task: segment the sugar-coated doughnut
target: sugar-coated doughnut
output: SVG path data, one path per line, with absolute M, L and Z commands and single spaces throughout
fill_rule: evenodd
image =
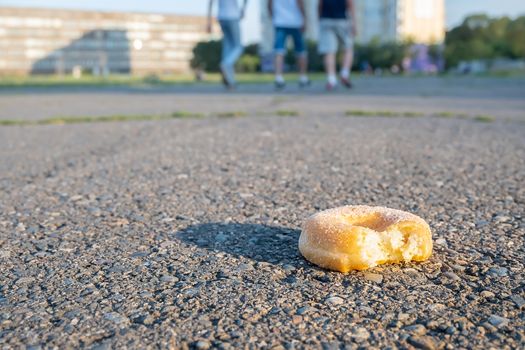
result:
M 432 252 L 432 237 L 429 225 L 421 218 L 413 214 L 398 210 L 382 207 L 360 206 L 345 206 L 339 208 L 331 209 L 320 212 L 308 218 L 303 227 L 299 240 L 299 250 L 306 259 L 315 264 L 325 268 L 345 273 L 351 270 L 364 270 L 381 264 L 414 261 L 423 261 L 429 258 Z

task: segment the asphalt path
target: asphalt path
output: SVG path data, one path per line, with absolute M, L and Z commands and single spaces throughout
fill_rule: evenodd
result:
M 397 107 L 401 112 L 427 108 L 462 109 L 475 116 L 467 106 L 481 100 L 493 109 L 495 120 L 456 117 L 344 116 L 351 103 L 360 103 L 360 92 L 329 95 L 241 93 L 148 93 L 151 103 L 139 113 L 167 112 L 176 109 L 245 110 L 244 117 L 188 119 L 55 125 L 0 126 L 0 348 L 175 348 L 273 348 L 278 349 L 325 348 L 519 349 L 525 345 L 525 222 L 525 123 L 518 118 L 519 93 L 513 90 L 515 97 L 445 97 L 458 104 L 438 106 L 436 98 L 395 96 L 395 90 L 386 98 L 369 95 L 362 103 L 372 110 Z M 325 271 L 304 260 L 296 248 L 303 220 L 316 211 L 348 204 L 382 205 L 414 212 L 429 221 L 435 245 L 429 262 L 383 266 L 364 272 L 344 274 Z M 116 92 L 2 92 L 2 106 L 18 104 L 21 118 L 41 118 L 61 111 L 56 102 L 64 95 L 64 113 L 73 112 L 73 101 L 77 101 L 77 115 L 105 110 L 87 97 L 91 94 L 107 101 L 108 114 L 117 113 L 115 100 L 133 103 L 119 107 L 118 113 L 137 110 L 142 93 Z M 283 103 L 274 109 L 305 108 L 298 116 L 289 117 L 260 113 L 271 102 Z M 496 112 L 497 103 L 513 101 L 507 112 Z M 192 102 L 182 108 L 177 104 L 189 97 Z M 41 104 L 24 103 L 26 97 Z M 163 107 L 156 103 L 173 99 Z
M 325 93 L 323 81 L 315 81 L 310 88 L 300 89 L 295 82 L 289 82 L 285 90 L 276 92 L 272 84 L 241 84 L 235 92 L 227 92 L 219 84 L 197 84 L 88 87 L 6 88 L 0 88 L 0 119 L 30 120 L 61 117 L 101 116 L 139 114 L 168 114 L 179 111 L 204 113 L 208 115 L 221 112 L 242 111 L 253 115 L 280 110 L 295 110 L 303 115 L 322 116 L 340 115 L 349 110 L 395 111 L 402 112 L 409 111 L 428 114 L 444 113 L 488 115 L 503 119 L 525 120 L 525 79 L 519 78 L 432 77 L 359 77 L 354 80 L 355 89 L 349 91 L 343 88 L 331 93 Z

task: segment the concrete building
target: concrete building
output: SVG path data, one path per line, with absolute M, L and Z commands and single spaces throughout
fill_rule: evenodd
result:
M 426 44 L 443 42 L 445 34 L 445 0 L 355 0 L 357 33 L 356 42 L 367 43 L 376 38 L 382 41 L 398 41 L 410 39 L 417 43 Z M 261 53 L 265 54 L 272 53 L 273 31 L 267 8 L 268 0 L 261 0 L 261 14 L 262 32 Z M 304 0 L 307 14 L 307 39 L 318 40 L 318 0 Z
M 96 74 L 119 73 L 145 74 L 152 73 L 168 73 L 188 71 L 194 45 L 199 41 L 208 39 L 209 35 L 205 32 L 206 24 L 206 17 L 128 13 L 119 13 L 8 7 L 0 7 L 0 75 L 69 73 L 75 70 L 81 70 Z
M 419 44 L 430 44 L 443 42 L 445 34 L 445 4 L 444 0 L 356 0 L 356 21 L 358 35 L 356 39 L 358 42 L 365 43 L 377 38 L 381 41 L 400 41 L 409 39 Z

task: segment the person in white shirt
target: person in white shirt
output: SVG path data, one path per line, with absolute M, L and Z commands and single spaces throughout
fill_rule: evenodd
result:
M 306 25 L 304 2 L 303 0 L 269 0 L 268 4 L 268 8 L 275 30 L 275 43 L 274 47 L 275 53 L 275 86 L 279 89 L 285 88 L 285 81 L 283 75 L 284 58 L 286 51 L 286 39 L 290 36 L 292 37 L 300 74 L 299 83 L 301 87 L 309 86 L 310 82 L 307 75 L 307 55 L 303 33 Z
M 241 43 L 240 21 L 244 16 L 245 9 L 247 4 L 247 0 L 243 0 L 242 8 L 238 3 L 238 0 L 218 0 L 218 13 L 217 17 L 223 33 L 222 50 L 222 57 L 220 66 L 223 82 L 227 88 L 233 88 L 235 85 L 235 64 L 243 52 L 243 47 Z M 208 32 L 212 33 L 212 11 L 214 0 L 209 0 L 208 15 Z

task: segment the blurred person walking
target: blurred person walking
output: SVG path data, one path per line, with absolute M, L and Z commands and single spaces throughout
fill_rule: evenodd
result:
M 235 64 L 243 52 L 243 47 L 241 41 L 240 21 L 244 16 L 247 0 L 243 0 L 242 8 L 238 3 L 238 0 L 218 0 L 218 13 L 217 17 L 223 33 L 222 48 L 222 55 L 220 67 L 223 83 L 228 88 L 234 88 L 236 83 L 235 78 Z M 214 0 L 209 0 L 208 13 L 208 33 L 212 33 L 212 9 Z
M 337 86 L 336 65 L 336 57 L 339 44 L 343 50 L 341 65 L 340 78 L 341 83 L 348 88 L 352 87 L 350 76 L 351 69 L 353 61 L 353 39 L 356 33 L 354 0 L 319 0 L 319 17 L 320 17 L 318 50 L 321 55 L 324 55 L 324 63 L 327 76 L 327 90 L 332 90 Z
M 275 55 L 275 84 L 276 88 L 281 89 L 285 87 L 286 83 L 283 76 L 284 64 L 284 58 L 286 51 L 286 43 L 288 36 L 293 39 L 296 56 L 300 75 L 299 80 L 300 87 L 304 87 L 309 85 L 310 81 L 307 75 L 308 62 L 303 32 L 304 33 L 306 27 L 304 0 L 269 0 L 268 5 L 269 13 L 272 19 L 275 31 L 275 41 L 274 45 Z

